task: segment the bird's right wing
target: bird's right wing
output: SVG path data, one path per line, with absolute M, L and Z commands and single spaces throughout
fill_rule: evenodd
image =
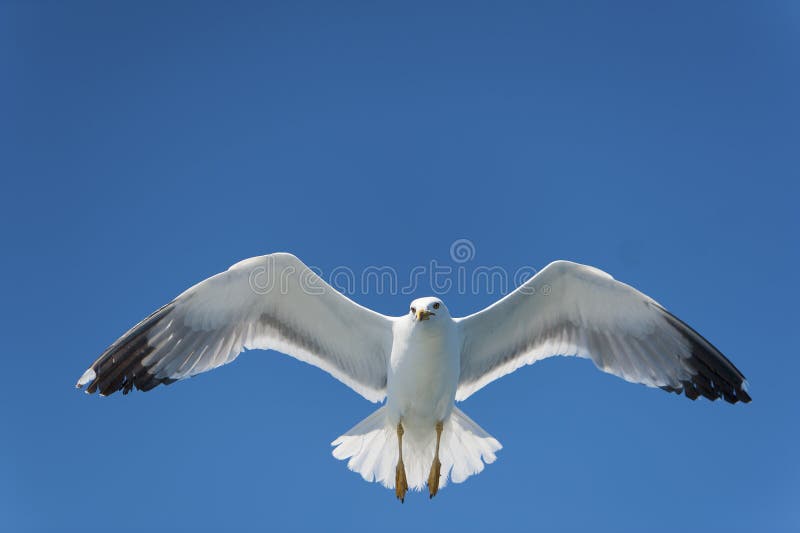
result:
M 359 305 L 335 290 L 292 254 L 277 253 L 244 260 L 192 287 L 132 328 L 106 350 L 81 377 L 76 386 L 106 395 L 121 389 L 125 394 L 133 388 L 148 390 L 162 383 L 169 383 L 207 371 L 232 361 L 243 350 L 256 348 L 277 350 L 325 370 L 369 400 L 377 402 L 385 397 L 388 359 L 392 341 L 392 320 Z
M 702 395 L 710 399 L 723 398 L 731 403 L 751 401 L 744 387 L 744 376 L 723 354 L 690 327 L 647 296 L 596 268 L 565 261 L 553 262 L 515 291 L 482 311 L 459 320 L 464 339 L 461 361 L 461 373 L 456 399 L 462 400 L 492 381 L 522 366 L 555 355 L 572 355 L 591 359 L 599 369 L 630 381 L 685 394 L 692 399 Z

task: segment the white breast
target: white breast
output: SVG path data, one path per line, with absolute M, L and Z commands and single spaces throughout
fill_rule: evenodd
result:
M 394 339 L 388 372 L 387 393 L 387 408 L 394 423 L 402 419 L 404 425 L 410 429 L 414 426 L 433 427 L 437 421 L 446 419 L 453 406 L 460 370 L 460 345 L 459 334 L 456 324 L 449 318 L 441 317 L 435 321 L 415 322 L 409 318 L 398 320 L 394 327 Z

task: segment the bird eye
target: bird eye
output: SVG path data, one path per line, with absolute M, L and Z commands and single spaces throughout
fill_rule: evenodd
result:
M 410 311 L 412 314 L 416 314 L 416 310 L 413 306 L 412 308 L 411 306 Z
M 433 308 L 435 309 L 439 309 L 440 305 L 441 304 L 437 302 L 433 304 Z

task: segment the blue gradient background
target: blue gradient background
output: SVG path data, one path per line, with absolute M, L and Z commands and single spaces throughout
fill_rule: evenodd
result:
M 8 1 L 0 3 L 0 103 L 3 383 L 0 393 L 0 529 L 7 531 L 343 530 L 536 531 L 797 531 L 799 527 L 797 288 L 800 156 L 800 9 L 797 2 L 534 2 L 370 3 L 36 2 Z M 449 487 L 433 500 L 415 493 L 401 507 L 390 491 L 363 481 L 330 456 L 329 443 L 375 408 L 319 370 L 272 352 L 252 352 L 213 373 L 144 394 L 90 398 L 72 388 L 81 372 L 119 334 L 190 285 L 245 257 L 286 250 L 319 267 L 389 265 L 404 273 L 433 259 L 448 263 L 450 243 L 461 237 L 474 241 L 478 255 L 468 266 L 541 267 L 557 257 L 590 263 L 647 292 L 712 340 L 748 377 L 754 402 L 747 406 L 689 400 L 603 375 L 585 360 L 550 359 L 493 383 L 461 407 L 505 445 L 497 462 L 464 484 Z M 403 314 L 409 295 L 356 294 L 356 301 L 387 314 Z M 446 301 L 456 316 L 471 313 L 494 301 L 498 295 L 447 294 Z

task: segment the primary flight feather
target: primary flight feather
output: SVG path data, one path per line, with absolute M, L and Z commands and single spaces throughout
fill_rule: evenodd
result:
M 684 394 L 690 398 L 724 399 L 731 403 L 750 401 L 743 374 L 708 341 L 649 297 L 595 268 L 566 261 L 553 262 L 509 295 L 476 314 L 454 319 L 439 297 L 415 299 L 403 316 L 388 317 L 360 306 L 331 287 L 292 254 L 278 253 L 245 260 L 195 285 L 133 327 L 105 351 L 80 378 L 76 386 L 105 395 L 134 388 L 145 391 L 231 363 L 245 349 L 276 349 L 324 370 L 372 402 L 386 401 L 378 410 L 333 442 L 335 458 L 349 459 L 348 466 L 369 481 L 382 482 L 402 501 L 408 488 L 421 489 L 427 484 L 431 498 L 449 479 L 459 483 L 494 461 L 500 444 L 454 405 L 498 378 L 523 366 L 554 355 L 589 357 L 599 369 L 633 382 Z

